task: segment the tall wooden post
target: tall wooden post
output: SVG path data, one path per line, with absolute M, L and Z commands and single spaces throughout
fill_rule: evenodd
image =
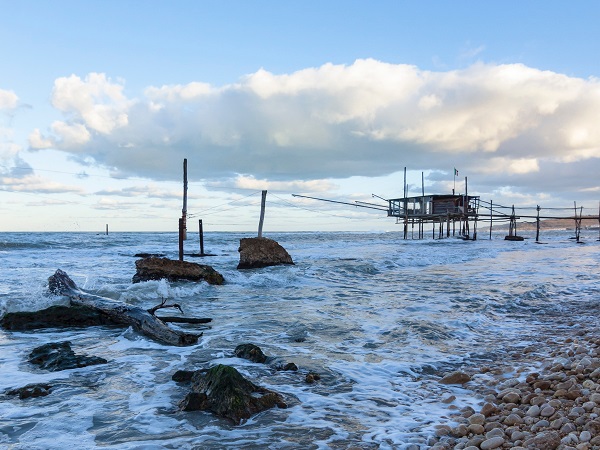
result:
M 200 250 L 200 254 L 201 256 L 205 254 L 204 251 L 203 231 L 203 224 L 202 219 L 199 219 L 199 234 Z
M 181 217 L 179 220 L 179 261 L 183 261 L 184 245 L 184 240 L 183 236 L 184 230 L 183 220 Z
M 106 224 L 106 235 L 108 235 L 109 234 L 108 229 L 108 224 Z
M 408 214 L 407 193 L 407 189 L 406 176 L 407 178 L 406 169 L 407 171 L 406 166 L 404 169 L 404 184 L 403 188 L 404 198 L 403 202 L 404 214 L 404 237 L 405 241 L 407 239 L 408 229 Z
M 540 224 L 540 209 L 541 209 L 539 205 L 538 204 L 536 210 L 537 208 L 536 227 L 536 243 L 539 242 Z
M 575 232 L 576 242 L 579 243 L 580 241 L 580 226 L 581 222 L 577 217 L 577 210 L 576 201 L 574 201 L 574 207 L 575 227 Z
M 489 235 L 489 239 L 492 240 L 492 236 L 493 220 L 493 202 L 494 201 L 490 200 L 490 224 Z
M 261 207 L 260 217 L 258 231 L 258 237 L 262 239 L 262 234 L 263 226 L 265 211 L 266 200 L 267 190 L 263 190 L 262 192 Z
M 182 237 L 184 240 L 187 239 L 187 193 L 188 188 L 187 171 L 187 158 L 185 158 L 183 162 L 183 206 L 182 210 L 183 232 Z

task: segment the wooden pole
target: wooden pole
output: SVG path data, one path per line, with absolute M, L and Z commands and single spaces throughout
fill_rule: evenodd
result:
M 489 239 L 492 240 L 492 231 L 493 225 L 492 227 L 493 219 L 493 202 L 494 201 L 490 200 L 490 224 L 489 235 Z
M 183 232 L 182 236 L 184 240 L 187 239 L 187 193 L 188 188 L 187 171 L 187 158 L 185 158 L 183 162 L 183 206 L 182 210 Z
M 539 242 L 540 226 L 540 209 L 541 209 L 539 205 L 537 205 L 537 209 L 536 228 L 536 242 Z
M 405 241 L 407 239 L 408 229 L 408 215 L 407 206 L 408 208 L 407 199 L 407 185 L 406 181 L 407 173 L 407 169 L 408 168 L 404 167 L 404 174 L 403 197 L 404 195 L 403 205 L 405 218 L 404 219 L 404 237 Z
M 262 192 L 261 207 L 260 218 L 259 222 L 258 235 L 259 238 L 262 238 L 262 234 L 263 226 L 265 211 L 266 200 L 267 190 L 263 190 Z
M 203 223 L 202 219 L 199 219 L 199 233 L 200 251 L 200 255 L 204 255 L 204 249 L 203 230 Z
M 576 242 L 579 242 L 579 225 L 577 217 L 577 210 L 576 201 L 574 201 L 574 207 L 575 225 L 575 232 Z
M 181 217 L 179 220 L 179 261 L 183 261 L 183 257 L 184 247 L 183 243 L 184 243 L 183 233 L 184 233 L 183 223 L 183 219 Z
M 108 229 L 108 224 L 106 224 L 106 235 L 108 235 L 109 234 Z

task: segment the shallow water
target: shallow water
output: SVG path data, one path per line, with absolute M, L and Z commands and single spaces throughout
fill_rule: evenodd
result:
M 213 233 L 205 235 L 205 250 L 218 256 L 185 259 L 211 265 L 225 276 L 226 284 L 149 282 L 132 285 L 136 252 L 157 253 L 177 259 L 177 235 L 169 233 L 0 233 L 0 261 L 4 278 L 0 284 L 0 312 L 38 309 L 66 301 L 46 294 L 47 278 L 61 267 L 82 289 L 148 308 L 165 298 L 181 304 L 187 316 L 214 318 L 196 347 L 174 348 L 154 343 L 129 329 L 97 328 L 19 332 L 0 331 L 0 391 L 37 382 L 50 382 L 55 388 L 49 396 L 25 401 L 5 397 L 0 400 L 0 448 L 19 449 L 99 448 L 134 449 L 301 448 L 305 449 L 402 448 L 412 442 L 425 446 L 436 425 L 448 422 L 449 409 L 440 399 L 453 393 L 458 407 L 479 402 L 468 390 L 436 382 L 444 372 L 503 360 L 511 349 L 542 343 L 553 334 L 574 332 L 580 325 L 597 326 L 597 308 L 600 302 L 600 247 L 595 234 L 586 235 L 586 245 L 576 245 L 566 231 L 542 233 L 547 245 L 536 245 L 532 238 L 522 242 L 506 242 L 496 235 L 493 240 L 463 241 L 459 239 L 403 241 L 400 233 L 277 233 L 268 235 L 286 248 L 297 265 L 245 271 L 236 271 L 240 233 Z M 220 363 L 233 365 L 254 382 L 282 393 L 290 407 L 263 412 L 237 427 L 208 413 L 177 411 L 177 404 L 186 395 L 187 387 L 170 380 L 176 370 L 205 368 Z M 108 359 L 107 364 L 49 374 L 27 363 L 27 354 L 39 344 L 70 340 L 75 351 Z M 234 347 L 245 342 L 255 343 L 274 359 L 273 365 L 256 364 L 233 357 Z M 275 371 L 274 364 L 296 362 L 300 372 Z M 309 370 L 321 374 L 320 382 L 309 385 L 303 381 Z M 186 253 L 198 252 L 197 241 L 186 241 Z M 180 326 L 192 332 L 193 325 Z

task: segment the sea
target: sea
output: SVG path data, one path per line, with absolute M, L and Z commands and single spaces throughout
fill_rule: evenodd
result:
M 213 318 L 209 325 L 170 325 L 185 331 L 203 333 L 197 345 L 186 347 L 166 346 L 146 338 L 130 328 L 98 327 L 36 330 L 24 332 L 0 330 L 0 449 L 389 449 L 428 448 L 439 424 L 453 425 L 452 414 L 467 406 L 480 409 L 484 398 L 467 386 L 439 384 L 442 375 L 458 370 L 470 371 L 510 363 L 512 352 L 532 347 L 532 370 L 549 340 L 577 334 L 579 330 L 598 330 L 600 298 L 600 243 L 597 230 L 582 231 L 581 244 L 575 242 L 572 231 L 542 231 L 540 245 L 530 233 L 523 242 L 505 242 L 503 233 L 481 234 L 478 240 L 445 239 L 403 240 L 401 232 L 315 232 L 265 233 L 288 251 L 296 265 L 238 271 L 240 239 L 252 233 L 212 232 L 204 235 L 205 258 L 185 256 L 186 260 L 212 266 L 225 277 L 225 285 L 217 286 L 199 282 L 152 281 L 132 284 L 137 253 L 150 253 L 178 259 L 178 236 L 174 233 L 0 233 L 0 313 L 38 310 L 57 304 L 68 304 L 68 299 L 47 292 L 47 278 L 62 268 L 83 290 L 147 309 L 165 301 L 179 304 L 187 317 Z M 188 385 L 171 380 L 175 371 L 205 369 L 218 364 L 231 365 L 252 382 L 282 394 L 289 407 L 266 410 L 237 426 L 208 412 L 181 412 L 177 406 L 190 390 Z M 27 361 L 31 350 L 46 343 L 69 341 L 76 353 L 105 358 L 109 363 L 56 372 L 42 370 Z M 49 383 L 54 387 L 48 396 L 23 400 L 6 395 L 6 391 L 33 383 Z M 235 357 L 234 348 L 243 343 L 257 344 L 270 359 L 265 365 Z M 199 253 L 197 235 L 185 240 L 185 254 Z M 276 370 L 291 361 L 297 365 L 298 371 Z M 307 373 L 321 376 L 315 383 L 306 383 Z

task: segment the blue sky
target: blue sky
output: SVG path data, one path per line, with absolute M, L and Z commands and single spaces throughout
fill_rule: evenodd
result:
M 208 230 L 255 230 L 261 189 L 270 190 L 265 230 L 394 230 L 393 221 L 373 211 L 292 198 L 291 192 L 346 201 L 373 201 L 372 193 L 388 198 L 402 196 L 402 167 L 408 167 L 410 188 L 420 191 L 421 171 L 425 172 L 427 193 L 443 193 L 452 188 L 453 167 L 469 179 L 469 191 L 504 204 L 570 206 L 574 200 L 596 211 L 600 194 L 600 136 L 599 3 L 594 1 L 566 2 L 459 2 L 344 1 L 316 2 L 148 1 L 0 1 L 0 231 L 20 230 L 97 231 L 109 223 L 114 230 L 172 230 L 181 211 L 181 164 L 188 157 L 190 184 L 189 211 L 204 220 Z

